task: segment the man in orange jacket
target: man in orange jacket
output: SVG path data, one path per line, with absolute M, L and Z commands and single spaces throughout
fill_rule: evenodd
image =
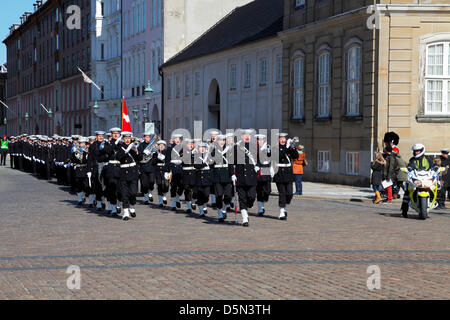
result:
M 299 155 L 298 159 L 295 159 L 294 162 L 293 167 L 293 171 L 295 179 L 296 191 L 293 195 L 302 195 L 302 182 L 303 170 L 303 166 L 307 166 L 306 154 L 304 152 L 304 146 L 300 144 L 297 148 L 297 151 Z

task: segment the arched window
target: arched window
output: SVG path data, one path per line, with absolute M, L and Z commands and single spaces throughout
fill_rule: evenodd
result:
M 296 56 L 293 60 L 293 115 L 293 119 L 304 119 L 304 56 L 302 55 L 300 56 Z
M 450 113 L 450 42 L 439 42 L 430 44 L 427 46 L 425 79 L 426 84 L 425 103 L 425 114 L 437 115 Z
M 346 116 L 356 116 L 360 115 L 361 87 L 361 44 L 353 44 L 347 49 L 346 60 Z
M 330 65 L 330 51 L 323 51 L 319 54 L 318 61 L 318 111 L 317 116 L 322 118 L 329 117 L 330 113 L 331 96 Z

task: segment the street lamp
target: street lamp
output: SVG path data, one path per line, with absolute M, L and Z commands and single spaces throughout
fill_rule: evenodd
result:
M 137 109 L 133 109 L 134 119 L 136 122 L 138 120 L 138 116 L 139 110 Z
M 7 123 L 7 119 L 8 118 L 4 117 L 4 122 L 5 126 Z
M 148 120 L 148 108 L 149 107 L 145 106 L 142 108 L 143 114 L 144 122 L 147 122 Z
M 92 107 L 92 110 L 95 115 L 97 115 L 99 110 L 99 106 L 96 100 L 95 103 Z
M 150 81 L 148 81 L 148 84 L 144 91 L 148 98 L 151 98 L 147 96 L 149 96 L 149 94 L 150 94 L 154 92 L 155 91 L 151 88 Z
M 50 119 L 53 118 L 53 113 L 51 109 L 49 109 L 48 112 L 48 116 Z
M 25 114 L 25 121 L 28 121 L 29 117 L 29 115 L 27 111 Z

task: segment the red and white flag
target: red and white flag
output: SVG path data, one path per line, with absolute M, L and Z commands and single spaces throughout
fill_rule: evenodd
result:
M 125 98 L 123 96 L 122 111 L 122 132 L 132 132 L 131 127 L 130 119 L 129 117 L 128 110 L 127 110 Z

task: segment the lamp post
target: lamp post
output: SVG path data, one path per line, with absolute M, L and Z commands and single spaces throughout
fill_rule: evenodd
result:
M 97 101 L 95 101 L 94 105 L 92 107 L 92 112 L 94 116 L 95 121 L 96 129 L 98 129 L 98 118 L 97 116 L 99 112 L 99 106 Z
M 133 116 L 135 125 L 137 124 L 137 128 L 136 128 L 137 130 L 135 131 L 139 132 L 139 128 L 138 119 L 139 110 L 135 108 L 134 108 L 132 112 L 133 112 Z
M 29 129 L 29 123 L 28 125 L 29 116 L 28 112 L 25 113 L 26 129 L 27 133 L 30 134 Z
M 148 122 L 149 121 L 148 114 L 150 103 L 150 101 L 153 97 L 154 90 L 153 89 L 151 86 L 150 80 L 149 82 L 148 80 L 148 84 L 145 90 L 144 89 L 145 97 L 146 101 L 147 99 L 147 107 L 145 107 L 143 108 L 144 114 L 144 123 Z M 145 124 L 144 125 L 145 127 Z

